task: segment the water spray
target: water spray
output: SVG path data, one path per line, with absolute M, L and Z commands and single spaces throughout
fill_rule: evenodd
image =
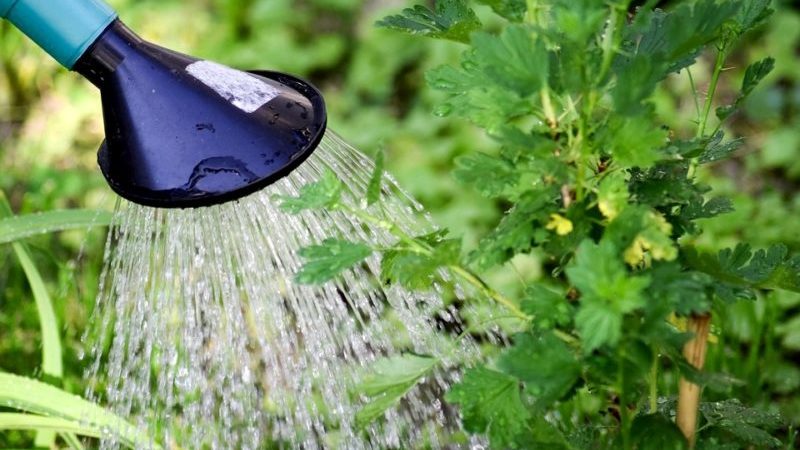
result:
M 292 196 L 327 173 L 335 173 L 346 188 L 341 201 L 361 209 L 374 163 L 327 129 L 324 98 L 314 86 L 291 75 L 267 71 L 245 72 L 168 50 L 141 39 L 121 22 L 114 11 L 100 0 L 0 0 L 0 13 L 66 67 L 82 75 L 101 90 L 106 138 L 98 153 L 98 163 L 111 188 L 130 203 L 119 202 L 106 247 L 105 263 L 93 319 L 89 394 L 154 432 L 154 443 L 185 448 L 263 448 L 266 440 L 297 448 L 406 448 L 417 445 L 438 448 L 442 433 L 454 430 L 457 415 L 439 400 L 454 375 L 447 364 L 478 352 L 467 334 L 453 343 L 442 339 L 445 330 L 464 330 L 456 310 L 446 304 L 437 288 L 421 295 L 381 283 L 380 262 L 375 255 L 326 285 L 302 286 L 293 280 L 302 263 L 296 250 L 332 235 L 389 246 L 396 240 L 388 231 L 370 228 L 342 211 L 307 211 L 293 216 L 278 210 L 274 195 Z M 355 380 L 372 364 L 408 352 L 436 357 L 441 365 L 382 415 L 383 421 L 359 425 L 357 418 L 368 399 L 354 390 Z M 388 177 L 381 209 L 411 236 L 433 231 L 429 222 L 418 217 L 422 209 Z M 106 437 L 104 448 L 115 448 L 113 436 Z

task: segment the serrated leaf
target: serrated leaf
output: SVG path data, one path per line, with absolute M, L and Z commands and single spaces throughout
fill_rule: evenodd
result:
M 320 244 L 301 248 L 298 254 L 306 260 L 295 278 L 300 284 L 320 284 L 328 281 L 339 275 L 342 271 L 346 270 L 370 256 L 373 252 L 372 248 L 364 244 L 330 238 L 325 240 Z
M 457 115 L 463 117 L 484 128 L 491 134 L 496 134 L 506 127 L 511 119 L 530 113 L 531 109 L 529 102 L 510 90 L 499 88 L 483 79 L 484 74 L 470 74 L 450 66 L 442 66 L 426 73 L 426 79 L 429 85 L 435 89 L 442 90 L 451 94 L 449 98 L 436 108 L 436 114 L 442 116 Z
M 743 444 L 756 445 L 760 448 L 782 448 L 782 443 L 768 432 L 783 426 L 783 421 L 780 415 L 745 406 L 737 399 L 730 399 L 717 402 L 704 402 L 700 404 L 699 411 L 707 422 L 706 427 L 721 429 L 734 436 Z
M 716 111 L 716 115 L 721 121 L 727 118 L 740 107 L 742 103 L 765 77 L 774 69 L 774 60 L 771 56 L 747 66 L 740 91 L 733 104 L 719 107 Z
M 717 197 L 707 200 L 704 204 L 702 198 L 691 202 L 682 208 L 681 213 L 681 217 L 685 220 L 692 220 L 715 217 L 719 215 L 729 213 L 734 211 L 733 203 L 729 198 L 723 197 Z
M 664 76 L 664 69 L 646 55 L 637 55 L 624 64 L 615 67 L 616 84 L 611 94 L 616 112 L 632 117 L 642 114 L 645 110 L 642 103 L 650 97 L 654 91 L 657 84 Z
M 382 358 L 374 363 L 356 388 L 359 392 L 371 398 L 356 414 L 356 421 L 359 427 L 363 427 L 380 417 L 389 409 L 396 405 L 419 381 L 433 370 L 439 363 L 439 359 L 410 354 Z
M 612 220 L 618 216 L 628 203 L 629 199 L 629 194 L 624 171 L 615 171 L 602 179 L 598 186 L 598 190 L 597 194 L 598 200 L 598 208 L 603 216 Z
M 605 345 L 615 346 L 621 337 L 622 329 L 623 314 L 618 310 L 609 304 L 594 300 L 588 300 L 582 302 L 575 319 L 576 326 L 582 339 L 583 348 L 585 353 L 591 353 L 592 351 Z
M 530 415 L 522 401 L 520 394 L 519 380 L 509 375 L 483 367 L 479 367 L 466 370 L 461 382 L 451 387 L 450 391 L 446 395 L 446 400 L 461 406 L 463 426 L 469 432 L 484 434 L 488 437 L 493 448 L 507 448 L 512 447 L 517 435 L 522 432 Z
M 397 282 L 408 289 L 422 291 L 430 290 L 438 277 L 440 268 L 459 263 L 461 248 L 461 241 L 453 239 L 444 239 L 445 231 L 439 231 L 428 235 L 415 237 L 415 239 L 425 244 L 430 250 L 424 252 L 400 242 L 394 247 L 384 252 L 381 263 L 381 278 L 387 282 Z
M 758 26 L 766 20 L 774 11 L 770 8 L 771 0 L 748 0 L 750 1 L 741 2 L 741 5 L 736 15 L 736 20 L 739 26 L 738 30 L 739 34 L 746 32 Z
M 543 42 L 535 38 L 530 28 L 519 25 L 513 25 L 505 28 L 499 36 L 483 32 L 478 32 L 473 35 L 472 40 L 474 51 L 473 61 L 478 64 L 487 79 L 501 87 L 512 90 L 521 96 L 526 96 L 538 91 L 546 83 L 548 72 L 548 55 Z
M 326 169 L 318 181 L 307 184 L 301 187 L 297 197 L 287 196 L 276 196 L 276 199 L 281 200 L 280 209 L 291 214 L 296 214 L 302 211 L 312 209 L 334 208 L 340 200 L 343 188 L 343 184 L 334 173 L 330 169 Z
M 520 174 L 513 165 L 504 159 L 499 157 L 477 152 L 456 158 L 456 167 L 453 171 L 454 177 L 460 182 L 473 187 L 483 195 L 489 198 L 503 197 L 508 188 L 515 186 L 520 178 Z
M 545 407 L 564 396 L 579 378 L 581 366 L 570 348 L 549 331 L 535 334 L 527 333 L 519 334 L 514 337 L 514 345 L 503 353 L 499 358 L 497 364 L 499 369 L 525 382 L 525 389 L 536 398 L 540 407 Z
M 619 250 L 609 241 L 601 241 L 598 245 L 589 240 L 584 240 L 577 250 L 575 260 L 567 267 L 566 272 L 570 282 L 581 291 L 580 305 L 576 318 L 576 325 L 583 339 L 584 349 L 587 353 L 604 345 L 616 345 L 621 335 L 622 320 L 624 315 L 644 305 L 643 292 L 650 282 L 649 278 L 642 276 L 635 276 L 629 273 L 620 259 Z
M 724 135 L 722 131 L 718 131 L 709 141 L 704 150 L 698 157 L 698 162 L 701 164 L 705 164 L 725 159 L 731 156 L 743 143 L 743 139 L 734 139 L 723 143 L 722 140 Z
M 597 244 L 589 240 L 584 240 L 578 248 L 573 262 L 567 267 L 566 272 L 570 282 L 581 292 L 581 302 L 589 300 L 607 303 L 612 306 L 621 313 L 626 313 L 634 310 L 643 304 L 642 291 L 649 285 L 649 278 L 630 274 L 621 260 L 619 251 L 611 242 L 604 240 Z
M 734 248 L 723 249 L 715 256 L 699 252 L 691 246 L 683 248 L 684 259 L 688 265 L 696 270 L 707 274 L 722 282 L 738 288 L 757 289 L 781 289 L 800 293 L 800 256 L 789 256 L 787 247 L 783 245 L 776 245 L 753 252 L 748 244 L 740 243 Z
M 638 54 L 650 55 L 655 59 L 661 57 L 669 65 L 668 72 L 678 71 L 683 65 L 675 67 L 675 63 L 683 60 L 687 63 L 691 62 L 695 53 L 697 49 L 718 38 L 723 30 L 723 25 L 730 19 L 734 18 L 740 8 L 740 2 L 719 2 L 715 0 L 702 0 L 695 2 L 681 4 L 670 12 L 657 11 L 651 14 L 652 19 L 648 27 L 643 33 L 637 49 Z M 692 57 L 688 62 L 684 59 L 688 56 Z
M 375 157 L 375 166 L 369 182 L 366 195 L 367 201 L 367 205 L 371 205 L 378 201 L 380 198 L 384 173 L 385 153 L 383 150 L 379 150 Z
M 557 326 L 563 326 L 569 324 L 572 318 L 573 308 L 568 302 L 564 293 L 558 292 L 551 288 L 538 283 L 533 283 L 526 288 L 522 302 L 520 304 L 520 309 L 531 317 L 532 324 L 539 329 L 551 329 Z
M 705 313 L 711 308 L 711 304 L 708 291 L 709 286 L 713 283 L 712 279 L 706 275 L 695 271 L 683 270 L 677 262 L 654 265 L 649 274 L 653 280 L 647 291 L 648 298 L 656 299 L 669 307 L 669 310 L 683 316 L 687 316 L 694 313 Z
M 748 96 L 763 79 L 774 69 L 775 63 L 774 58 L 768 57 L 747 66 L 741 88 L 741 95 L 744 97 Z
M 660 149 L 664 147 L 667 142 L 667 130 L 652 127 L 651 121 L 643 116 L 637 117 L 619 117 L 612 119 L 604 130 L 604 134 L 600 139 L 618 164 L 624 167 L 648 167 L 660 158 Z
M 660 414 L 649 414 L 636 417 L 631 427 L 631 438 L 633 442 L 638 450 L 681 450 L 688 449 L 688 444 L 681 431 L 673 421 L 666 417 Z
M 478 0 L 479 3 L 490 6 L 495 13 L 513 22 L 521 22 L 524 18 L 527 9 L 526 0 Z
M 470 262 L 475 264 L 480 268 L 485 269 L 505 262 L 512 258 L 515 254 L 529 251 L 535 243 L 536 229 L 542 229 L 549 219 L 550 207 L 555 199 L 555 194 L 548 190 L 530 192 L 523 196 L 515 206 L 505 215 L 496 228 L 483 238 L 479 243 L 478 250 L 471 253 Z
M 447 39 L 465 43 L 469 41 L 470 34 L 481 27 L 481 23 L 477 16 L 464 0 L 436 0 L 435 7 L 433 11 L 422 5 L 417 5 L 412 8 L 404 9 L 400 15 L 389 16 L 377 22 L 377 26 L 414 34 L 435 38 Z

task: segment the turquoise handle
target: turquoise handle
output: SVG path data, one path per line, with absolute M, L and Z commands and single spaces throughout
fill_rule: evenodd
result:
M 66 68 L 71 69 L 82 55 L 117 16 L 116 12 L 102 0 L 0 0 L 0 16 L 8 20 L 22 31 Z

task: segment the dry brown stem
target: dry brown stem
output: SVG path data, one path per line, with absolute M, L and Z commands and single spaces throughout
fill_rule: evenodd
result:
M 681 377 L 680 383 L 676 422 L 689 443 L 691 449 L 695 446 L 697 419 L 701 391 L 701 387 Z M 686 343 L 683 350 L 684 356 L 691 365 L 700 370 L 704 367 L 711 317 L 710 313 L 703 315 L 694 315 L 689 318 L 687 326 L 687 331 L 694 333 L 694 337 Z

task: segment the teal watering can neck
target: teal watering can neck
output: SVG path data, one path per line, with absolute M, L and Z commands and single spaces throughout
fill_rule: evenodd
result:
M 0 16 L 12 23 L 66 68 L 71 69 L 80 58 L 102 33 L 117 17 L 116 12 L 102 0 L 0 0 Z

